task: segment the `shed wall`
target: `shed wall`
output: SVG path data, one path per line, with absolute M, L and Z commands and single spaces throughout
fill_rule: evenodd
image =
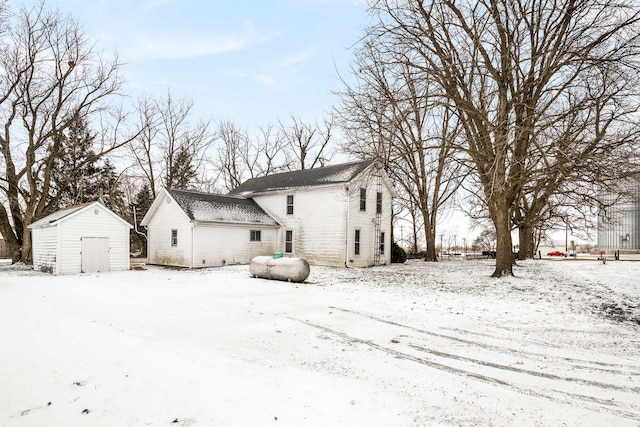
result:
M 104 237 L 109 238 L 109 271 L 129 270 L 129 227 L 102 207 L 97 206 L 79 213 L 58 223 L 60 229 L 59 238 L 59 254 L 57 274 L 71 274 L 81 272 L 81 237 Z
M 57 227 L 48 227 L 44 228 L 36 228 L 32 229 L 32 250 L 34 271 L 35 270 L 52 273 L 57 273 L 56 269 L 57 253 Z

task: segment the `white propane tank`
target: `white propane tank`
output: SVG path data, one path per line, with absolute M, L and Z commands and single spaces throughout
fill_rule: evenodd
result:
M 250 274 L 254 277 L 295 282 L 303 282 L 310 275 L 310 269 L 309 265 L 304 259 L 298 258 L 276 258 L 268 256 L 257 256 L 251 260 L 250 267 Z

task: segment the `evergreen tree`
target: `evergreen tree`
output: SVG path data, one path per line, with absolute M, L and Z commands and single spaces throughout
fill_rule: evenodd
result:
M 145 183 L 141 189 L 137 193 L 135 197 L 134 206 L 138 223 L 139 223 L 147 212 L 153 202 L 153 197 L 151 189 L 148 183 Z
M 131 252 L 138 253 L 142 256 L 147 256 L 146 243 L 146 239 L 138 230 L 140 229 L 139 224 L 148 211 L 153 201 L 153 195 L 150 187 L 148 183 L 145 183 L 141 189 L 136 193 L 132 208 L 135 212 L 134 220 L 136 223 L 134 229 L 130 232 Z
M 74 205 L 96 200 L 98 196 L 97 182 L 100 169 L 96 164 L 97 157 L 92 148 L 95 137 L 90 131 L 85 121 L 80 117 L 76 115 L 72 120 L 66 134 L 61 135 L 62 143 L 57 155 L 53 161 L 52 176 L 52 191 L 54 196 L 59 196 L 55 208 L 59 209 Z
M 103 165 L 99 168 L 94 190 L 98 193 L 102 203 L 114 212 L 123 217 L 127 217 L 128 215 L 124 194 L 119 181 L 119 177 L 114 166 L 109 159 L 106 159 Z
M 196 171 L 192 163 L 193 157 L 192 155 L 185 146 L 181 146 L 178 150 L 175 156 L 168 181 L 168 187 L 178 189 L 187 189 L 190 183 L 196 176 Z

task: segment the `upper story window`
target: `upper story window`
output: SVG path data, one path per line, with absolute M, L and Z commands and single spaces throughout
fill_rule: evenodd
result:
M 289 215 L 293 215 L 294 211 L 294 196 L 292 195 L 287 195 L 287 214 Z
M 364 188 L 360 188 L 360 211 L 366 211 L 366 189 Z
M 176 229 L 172 229 L 171 232 L 171 246 L 173 247 L 177 246 L 178 240 L 178 230 Z
M 255 242 L 260 242 L 261 240 L 261 230 L 250 230 L 250 241 Z
M 382 194 L 381 192 L 377 192 L 376 195 L 376 212 L 377 214 L 381 214 L 382 212 Z

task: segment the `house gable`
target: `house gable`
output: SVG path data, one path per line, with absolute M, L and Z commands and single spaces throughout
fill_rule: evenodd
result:
M 62 209 L 39 220 L 29 225 L 29 228 L 38 228 L 55 226 L 59 223 L 73 219 L 74 217 L 82 214 L 87 211 L 98 209 L 114 218 L 129 228 L 133 228 L 134 227 L 109 209 L 99 201 L 93 201 L 95 202 L 84 203 L 84 204 L 72 206 L 68 208 Z

